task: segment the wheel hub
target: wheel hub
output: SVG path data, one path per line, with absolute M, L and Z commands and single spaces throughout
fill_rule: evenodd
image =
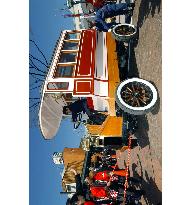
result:
M 121 96 L 124 102 L 133 107 L 143 107 L 147 105 L 152 99 L 152 93 L 150 89 L 146 86 L 137 82 L 136 83 L 132 82 L 134 83 L 130 83 L 124 86 L 121 91 Z

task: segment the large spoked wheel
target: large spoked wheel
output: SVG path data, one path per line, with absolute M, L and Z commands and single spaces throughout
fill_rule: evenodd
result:
M 117 89 L 116 94 L 116 101 L 119 107 L 125 112 L 135 115 L 142 115 L 146 114 L 152 110 L 157 100 L 157 92 L 154 86 L 149 82 L 145 80 L 137 78 L 133 78 L 124 81 L 120 83 Z
M 113 35 L 116 40 L 121 41 L 128 41 L 132 38 L 134 37 L 137 32 L 137 28 L 134 25 L 130 24 L 118 24 L 120 25 L 115 25 L 117 26 L 113 27 L 112 32 Z

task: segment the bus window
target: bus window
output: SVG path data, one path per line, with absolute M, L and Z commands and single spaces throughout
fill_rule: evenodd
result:
M 75 65 L 58 65 L 55 72 L 54 76 L 55 78 L 62 77 L 71 77 L 73 76 L 74 66 Z
M 69 52 L 69 53 L 62 52 L 60 56 L 59 63 L 75 62 L 76 62 L 77 54 L 76 52 L 71 52 L 73 53 Z
M 80 39 L 80 32 L 67 32 L 65 39 L 67 40 L 72 39 Z
M 78 42 L 74 42 L 64 41 L 64 43 L 62 49 L 63 50 L 78 50 L 79 45 Z
M 69 86 L 69 82 L 49 82 L 47 86 L 48 90 L 67 90 Z

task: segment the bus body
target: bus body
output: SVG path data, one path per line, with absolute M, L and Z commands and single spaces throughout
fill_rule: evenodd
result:
M 113 135 L 118 134 L 118 127 L 121 123 L 121 118 L 116 117 L 115 104 L 115 91 L 117 86 L 120 81 L 119 76 L 119 72 L 115 40 L 110 32 L 99 32 L 92 29 L 90 30 L 69 30 L 61 32 L 61 34 L 56 46 L 48 74 L 43 87 L 42 102 L 40 108 L 40 124 L 43 136 L 45 134 L 43 128 L 44 128 L 43 123 L 42 114 L 44 106 L 43 101 L 46 96 L 61 96 L 62 106 L 67 105 L 82 97 L 85 97 L 92 108 L 98 111 L 105 112 L 109 115 L 109 120 L 114 121 L 111 129 L 117 131 Z M 94 131 L 98 125 L 89 125 L 88 127 L 90 132 L 94 134 L 100 134 Z M 103 135 L 110 134 L 109 129 L 105 128 Z M 116 129 L 112 128 L 117 125 Z
M 59 128 L 62 119 L 67 116 L 62 114 L 63 106 L 69 105 L 79 99 L 83 98 L 87 99 L 87 103 L 90 108 L 103 113 L 107 116 L 105 120 L 101 125 L 87 123 L 86 126 L 88 132 L 90 136 L 113 137 L 123 137 L 123 114 L 118 114 L 118 110 L 127 113 L 134 115 L 138 115 L 145 114 L 151 110 L 156 102 L 157 98 L 157 92 L 152 84 L 142 79 L 136 78 L 127 79 L 124 69 L 119 67 L 119 59 L 121 63 L 121 55 L 127 53 L 129 54 L 127 58 L 130 59 L 130 45 L 132 41 L 130 35 L 120 39 L 127 39 L 128 51 L 119 48 L 117 43 L 121 35 L 117 35 L 113 32 L 100 32 L 94 29 L 83 30 L 66 30 L 62 32 L 56 45 L 49 70 L 43 88 L 39 116 L 40 128 L 45 139 L 52 139 L 56 134 Z M 123 33 L 124 29 L 132 28 L 136 32 L 133 25 L 125 24 L 120 26 Z M 117 25 L 115 31 L 119 32 L 121 30 Z M 120 82 L 120 76 L 126 77 Z M 118 54 L 118 49 L 121 52 Z

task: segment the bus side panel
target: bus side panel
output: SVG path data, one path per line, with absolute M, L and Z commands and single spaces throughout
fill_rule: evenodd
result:
M 86 77 L 84 78 L 92 77 L 94 76 L 95 58 L 95 52 L 96 40 L 95 36 L 96 32 L 95 30 L 83 30 L 81 35 L 79 51 L 78 56 L 77 66 L 76 71 L 75 77 Z

